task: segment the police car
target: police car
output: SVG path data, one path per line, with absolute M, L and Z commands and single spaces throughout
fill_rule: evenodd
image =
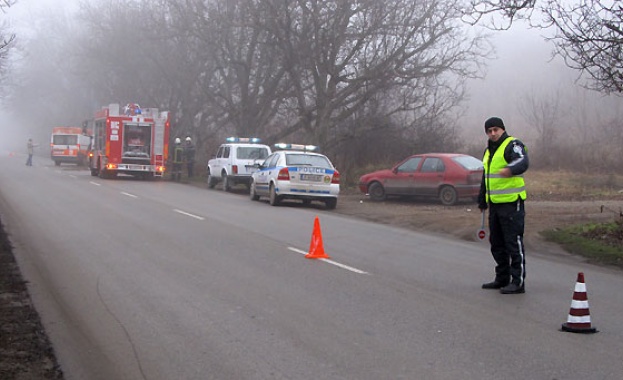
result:
M 222 182 L 222 188 L 226 191 L 230 191 L 231 187 L 241 183 L 249 187 L 251 180 L 251 176 L 252 172 L 256 171 L 259 163 L 263 161 L 271 154 L 271 150 L 269 146 L 261 144 L 260 138 L 228 137 L 225 143 L 220 145 L 216 155 L 207 162 L 207 182 L 208 188 L 213 188 L 220 182 Z
M 325 203 L 327 209 L 334 209 L 337 205 L 337 200 L 340 189 L 340 175 L 331 162 L 326 156 L 315 152 L 317 147 L 308 145 L 288 144 L 275 144 L 275 148 L 281 150 L 275 150 L 262 164 L 258 165 L 259 170 L 253 173 L 250 189 L 250 199 L 256 201 L 263 197 L 268 197 L 270 204 L 274 206 L 279 205 L 282 200 L 291 199 L 301 200 L 304 205 L 308 205 L 313 201 L 319 201 Z

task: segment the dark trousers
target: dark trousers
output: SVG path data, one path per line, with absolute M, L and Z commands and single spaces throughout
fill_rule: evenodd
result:
M 179 181 L 181 180 L 182 172 L 182 163 L 173 163 L 172 168 L 172 180 L 175 181 Z
M 28 154 L 28 156 L 26 164 L 28 166 L 32 166 L 32 158 L 33 154 Z
M 187 164 L 188 178 L 192 178 L 194 175 L 194 162 L 188 162 Z
M 493 204 L 489 203 L 489 221 L 491 252 L 496 264 L 495 273 L 497 282 L 504 283 L 512 282 L 519 285 L 523 285 L 526 274 L 525 263 L 525 249 L 523 241 L 525 218 L 524 202 L 519 200 L 511 203 Z

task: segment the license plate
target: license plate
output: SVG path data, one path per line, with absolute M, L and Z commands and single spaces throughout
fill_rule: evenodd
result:
M 321 182 L 323 177 L 324 176 L 319 175 L 305 174 L 300 174 L 300 180 L 302 181 Z

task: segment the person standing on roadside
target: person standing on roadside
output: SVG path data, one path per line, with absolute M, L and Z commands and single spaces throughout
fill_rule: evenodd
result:
M 34 152 L 34 147 L 38 146 L 38 144 L 34 144 L 31 138 L 29 138 L 27 142 L 27 151 L 28 157 L 26 162 L 26 166 L 32 166 L 32 159 Z
M 180 138 L 175 138 L 173 151 L 172 158 L 172 181 L 180 181 L 181 179 L 182 168 L 184 157 L 184 151 L 182 147 Z
M 491 282 L 482 285 L 482 289 L 499 289 L 502 294 L 516 294 L 525 293 L 525 249 L 523 240 L 525 219 L 524 201 L 527 197 L 524 179 L 522 175 L 529 167 L 529 161 L 526 147 L 521 141 L 507 134 L 502 119 L 498 117 L 491 117 L 485 121 L 485 131 L 488 138 L 488 144 L 483 156 L 484 172 L 478 202 L 478 206 L 481 211 L 489 210 L 489 221 L 491 253 L 496 264 L 495 269 L 495 279 Z
M 185 138 L 184 149 L 184 159 L 186 163 L 187 167 L 188 179 L 193 178 L 194 174 L 195 152 L 195 147 L 190 136 Z

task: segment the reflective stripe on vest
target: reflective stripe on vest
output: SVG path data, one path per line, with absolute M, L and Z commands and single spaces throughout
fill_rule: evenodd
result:
M 514 202 L 520 196 L 524 201 L 527 197 L 524 180 L 522 175 L 513 176 L 506 178 L 501 176 L 499 172 L 509 164 L 504 157 L 504 151 L 508 145 L 514 138 L 509 136 L 497 149 L 489 164 L 489 148 L 485 152 L 483 160 L 485 171 L 485 178 L 487 191 L 486 194 L 486 201 L 494 203 L 503 203 Z

